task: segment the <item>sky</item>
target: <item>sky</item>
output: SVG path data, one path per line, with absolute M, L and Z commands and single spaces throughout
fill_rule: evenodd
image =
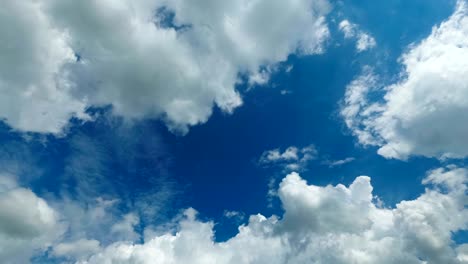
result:
M 0 264 L 46 263 L 105 264 L 219 264 L 384 263 L 468 264 L 468 2 L 464 0 L 348 0 L 236 0 L 225 2 L 210 0 L 83 0 L 4 0 L 0 6 Z

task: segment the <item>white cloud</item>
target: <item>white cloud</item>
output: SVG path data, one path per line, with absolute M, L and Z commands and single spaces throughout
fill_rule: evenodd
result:
M 426 187 L 425 192 L 415 199 L 398 203 L 395 208 L 383 208 L 372 193 L 373 188 L 368 176 L 357 177 L 351 185 L 322 186 L 308 185 L 297 173 L 291 173 L 283 179 L 278 190 L 278 196 L 284 209 L 283 217 L 255 215 L 250 216 L 248 223 L 239 227 L 239 234 L 225 242 L 214 242 L 214 223 L 198 220 L 194 209 L 187 210 L 184 217 L 174 219 L 175 228 L 169 226 L 169 231 L 148 229 L 143 243 L 129 235 L 121 237 L 121 234 L 132 234 L 139 220 L 135 214 L 127 214 L 123 218 L 115 217 L 109 222 L 107 213 L 117 201 L 99 200 L 97 205 L 86 210 L 85 217 L 78 207 L 63 206 L 58 208 L 63 218 L 59 223 L 57 212 L 44 201 L 29 190 L 17 186 L 11 178 L 2 177 L 0 183 L 0 260 L 4 263 L 26 263 L 33 252 L 40 254 L 51 247 L 49 257 L 56 257 L 60 260 L 84 264 L 101 263 L 152 263 L 156 260 L 161 264 L 194 263 L 249 263 L 268 264 L 301 263 L 395 263 L 460 264 L 467 263 L 466 245 L 456 245 L 451 236 L 458 231 L 468 229 L 468 170 L 451 166 L 430 171 L 422 182 Z M 58 239 L 63 232 L 61 221 L 68 222 L 68 231 Z M 102 236 L 99 232 L 108 232 L 109 236 Z M 238 217 L 239 213 L 231 213 L 225 214 Z M 97 225 L 94 229 L 89 225 Z
M 344 119 L 346 126 L 350 128 L 361 144 L 368 145 L 376 145 L 381 144 L 379 139 L 375 138 L 369 127 L 369 120 L 371 120 L 374 113 L 381 111 L 381 107 L 376 103 L 370 103 L 367 97 L 376 87 L 378 78 L 375 75 L 370 67 L 365 67 L 362 74 L 347 86 L 343 106 L 341 110 L 341 114 Z
M 41 10 L 41 5 L 39 1 L 21 1 L 7 0 L 2 2 L 2 9 L 0 13 L 0 33 L 3 39 L 0 43 L 0 55 L 2 59 L 0 63 L 0 119 L 5 119 L 8 124 L 17 130 L 58 133 L 73 115 L 85 119 L 84 110 L 86 103 L 72 98 L 71 91 L 71 85 L 67 77 L 67 73 L 64 67 L 75 60 L 73 50 L 67 45 L 70 37 L 65 31 L 57 30 L 52 24 L 50 17 Z
M 317 158 L 318 153 L 314 145 L 310 145 L 302 148 L 298 148 L 294 146 L 287 147 L 282 153 L 280 149 L 275 149 L 264 152 L 261 156 L 259 160 L 259 164 L 265 167 L 278 166 L 282 168 L 287 171 L 298 171 L 306 169 L 309 162 Z
M 80 239 L 73 242 L 69 242 L 61 243 L 53 247 L 52 255 L 58 257 L 64 257 L 67 259 L 72 259 L 76 260 L 83 259 L 87 258 L 93 254 L 97 253 L 101 250 L 99 241 L 95 240 Z
M 288 54 L 296 53 L 300 55 L 320 53 L 328 32 L 324 17 L 330 9 L 327 0 L 300 0 L 292 2 L 259 0 L 238 0 L 221 4 L 216 1 L 195 2 L 186 0 L 169 1 L 161 0 L 132 1 L 128 0 L 83 1 L 57 0 L 19 1 L 5 0 L 0 14 L 0 34 L 9 37 L 0 43 L 0 53 L 3 59 L 0 63 L 0 118 L 17 130 L 60 134 L 71 116 L 84 120 L 90 120 L 85 111 L 87 107 L 112 105 L 114 114 L 132 119 L 149 117 L 163 118 L 172 130 L 186 132 L 189 126 L 205 122 L 211 114 L 214 105 L 229 113 L 243 103 L 235 88 L 239 73 L 247 75 L 252 82 L 267 82 L 269 73 L 261 70 L 287 59 Z M 163 12 L 174 12 L 174 27 L 167 27 L 169 16 Z
M 225 210 L 223 214 L 224 217 L 230 220 L 235 223 L 239 224 L 239 223 L 243 222 L 246 217 L 246 215 L 242 212 L 237 211 L 233 211 Z
M 353 157 L 347 157 L 347 158 L 340 160 L 327 160 L 322 163 L 330 167 L 334 167 L 341 166 L 348 163 L 352 162 L 356 159 Z
M 358 52 L 362 52 L 375 47 L 376 46 L 376 42 L 374 38 L 372 36 L 365 32 L 360 29 L 357 25 L 352 23 L 347 20 L 344 20 L 339 23 L 339 28 L 343 33 L 346 39 L 356 39 L 356 48 Z
M 119 241 L 135 242 L 140 241 L 140 235 L 136 230 L 140 222 L 140 218 L 137 214 L 132 212 L 123 214 L 118 207 L 122 206 L 122 202 L 116 199 L 110 200 L 99 198 L 88 202 L 73 200 L 66 198 L 53 200 L 48 203 L 61 215 L 62 222 L 66 227 L 61 237 L 52 244 L 50 244 L 50 256 L 56 260 L 62 260 L 66 263 L 71 263 L 81 259 L 85 259 L 91 255 L 99 252 L 102 248 L 114 242 Z
M 430 35 L 419 43 L 410 46 L 408 51 L 400 58 L 405 68 L 400 81 L 379 91 L 385 94 L 380 103 L 372 103 L 367 93 L 377 89 L 376 77 L 367 72 L 349 85 L 346 93 L 345 104 L 342 112 L 347 124 L 358 137 L 360 143 L 379 146 L 378 154 L 388 158 L 406 159 L 411 155 L 420 155 L 430 157 L 446 158 L 451 157 L 466 157 L 468 153 L 468 142 L 466 138 L 468 131 L 468 115 L 462 113 L 468 112 L 468 44 L 468 10 L 466 1 L 460 0 L 453 15 L 439 26 L 435 27 Z
M 41 198 L 36 196 L 31 190 L 19 187 L 14 179 L 9 176 L 1 175 L 0 178 L 0 262 L 8 264 L 21 263 L 26 263 L 36 250 L 44 250 L 55 241 L 64 230 L 62 225 L 59 221 L 59 216 L 57 212 L 48 205 L 46 201 Z
M 62 239 L 61 243 L 74 245 L 76 241 L 98 240 L 105 244 L 114 241 L 122 240 L 127 241 L 139 241 L 140 235 L 135 232 L 135 228 L 140 222 L 139 216 L 135 213 L 129 213 L 123 214 L 117 207 L 122 205 L 120 200 L 107 200 L 102 198 L 98 198 L 94 201 L 87 202 L 72 200 L 68 198 L 54 200 L 51 204 L 62 216 L 67 225 L 67 230 Z
M 464 245 L 457 247 L 457 256 L 458 260 L 462 263 L 468 263 L 468 244 L 464 244 Z
M 244 216 L 245 215 L 241 212 L 237 211 L 233 211 L 225 210 L 223 214 L 225 216 L 223 217 L 230 218 L 243 218 Z
M 156 260 L 161 264 L 193 263 L 259 263 L 361 263 L 426 263 L 430 264 L 451 263 L 466 263 L 466 245 L 455 246 L 451 238 L 453 232 L 468 228 L 467 189 L 468 171 L 461 168 L 452 167 L 438 169 L 430 172 L 424 181 L 427 190 L 415 200 L 401 202 L 394 208 L 381 208 L 374 203 L 370 178 L 365 176 L 358 177 L 349 187 L 342 185 L 321 187 L 309 185 L 296 173 L 289 174 L 281 183 L 278 192 L 285 211 L 284 216 L 280 219 L 274 216 L 267 218 L 261 215 L 251 215 L 248 224 L 239 227 L 239 233 L 228 241 L 220 243 L 214 242 L 213 223 L 198 221 L 193 209 L 187 211 L 185 217 L 178 224 L 178 232 L 161 234 L 148 238 L 144 243 L 118 242 L 110 245 L 80 263 L 152 263 Z
M 358 36 L 358 38 L 356 46 L 357 50 L 360 52 L 370 49 L 376 46 L 376 42 L 374 38 L 368 34 L 366 33 L 360 33 Z
M 347 20 L 342 20 L 339 25 L 339 29 L 344 33 L 345 38 L 354 38 L 356 34 L 356 25 L 351 23 Z
M 138 239 L 139 239 L 140 236 L 133 230 L 135 230 L 135 226 L 139 224 L 140 220 L 138 216 L 134 213 L 130 213 L 125 215 L 124 215 L 122 220 L 116 223 L 111 226 L 111 233 L 114 238 L 116 238 L 120 237 L 126 240 L 134 241 Z

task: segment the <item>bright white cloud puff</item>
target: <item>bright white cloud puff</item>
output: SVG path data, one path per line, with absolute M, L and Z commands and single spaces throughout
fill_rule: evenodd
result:
M 186 0 L 100 1 L 45 0 L 25 1 L 5 0 L 2 4 L 0 15 L 0 35 L 9 37 L 0 42 L 0 118 L 16 130 L 49 133 L 61 133 L 71 117 L 90 121 L 86 108 L 112 105 L 114 114 L 132 119 L 148 117 L 163 118 L 170 129 L 184 133 L 189 126 L 205 122 L 211 114 L 214 105 L 229 113 L 242 104 L 241 97 L 235 88 L 240 73 L 250 76 L 251 82 L 255 82 L 255 76 L 262 76 L 262 82 L 268 79 L 268 73 L 261 69 L 285 60 L 289 54 L 313 54 L 322 52 L 323 41 L 329 36 L 324 17 L 330 9 L 326 0 L 301 0 L 290 2 L 275 0 L 239 0 L 226 2 L 212 1 L 195 2 Z
M 377 153 L 388 158 L 406 159 L 412 155 L 418 155 L 441 158 L 459 158 L 468 156 L 468 114 L 468 83 L 468 6 L 466 1 L 460 0 L 453 15 L 439 26 L 435 27 L 430 35 L 419 43 L 412 45 L 409 50 L 400 58 L 405 68 L 402 79 L 396 83 L 379 90 L 377 83 L 378 77 L 373 74 L 371 70 L 366 69 L 363 74 L 348 86 L 342 111 L 347 125 L 358 138 L 359 142 L 365 145 L 375 145 L 380 147 Z M 380 103 L 369 99 L 369 94 L 377 90 L 385 94 Z

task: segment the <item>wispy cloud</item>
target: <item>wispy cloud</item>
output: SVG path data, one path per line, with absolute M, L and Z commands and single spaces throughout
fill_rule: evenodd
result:
M 333 167 L 341 166 L 348 163 L 352 162 L 356 159 L 353 157 L 347 157 L 347 158 L 340 160 L 326 160 L 322 162 L 323 164 L 328 166 L 332 168 Z
M 317 159 L 318 152 L 313 144 L 302 148 L 291 146 L 281 151 L 281 149 L 275 149 L 264 152 L 261 156 L 258 162 L 261 166 L 266 167 L 280 167 L 287 171 L 301 171 L 306 170 L 308 165 L 310 161 Z
M 346 39 L 356 39 L 356 49 L 358 52 L 362 52 L 375 47 L 377 44 L 375 40 L 370 34 L 363 31 L 358 27 L 358 25 L 352 23 L 347 20 L 342 20 L 339 25 L 339 28 L 343 33 Z

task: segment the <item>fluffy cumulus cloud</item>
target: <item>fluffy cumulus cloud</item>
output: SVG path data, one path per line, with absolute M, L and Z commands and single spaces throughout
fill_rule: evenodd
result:
M 298 171 L 305 170 L 308 164 L 312 160 L 317 159 L 318 153 L 314 145 L 310 145 L 306 147 L 300 148 L 293 146 L 288 147 L 282 152 L 280 148 L 266 151 L 262 154 L 258 162 L 260 166 L 267 167 L 282 167 L 286 171 Z
M 47 202 L 34 194 L 31 190 L 19 187 L 13 177 L 9 175 L 0 175 L 0 262 L 8 264 L 27 263 L 29 258 L 37 251 L 46 250 L 59 236 L 64 230 L 59 221 L 59 216 L 57 212 L 49 206 Z
M 20 1 L 8 0 L 2 2 L 2 7 L 0 11 L 0 33 L 2 37 L 0 44 L 0 55 L 2 59 L 0 63 L 0 118 L 16 129 L 21 130 L 58 133 L 72 115 L 86 119 L 84 112 L 86 102 L 73 99 L 71 92 L 72 86 L 68 79 L 64 66 L 75 61 L 73 50 L 68 46 L 69 36 L 67 32 L 54 27 L 39 1 Z
M 112 105 L 114 114 L 132 119 L 148 117 L 163 118 L 171 129 L 186 133 L 189 126 L 204 122 L 208 119 L 214 105 L 226 112 L 231 112 L 243 102 L 235 87 L 239 80 L 239 74 L 247 76 L 250 84 L 265 83 L 274 65 L 287 59 L 288 55 L 294 53 L 303 55 L 321 53 L 328 31 L 324 18 L 330 9 L 327 0 L 296 0 L 291 2 L 262 0 L 238 0 L 225 3 L 208 0 L 195 2 L 186 0 L 101 1 L 89 0 L 82 1 L 62 0 L 17 1 L 5 0 L 0 11 L 0 34 L 4 37 L 0 44 L 0 94 L 0 118 L 16 130 L 50 133 L 60 133 L 72 117 L 84 120 L 92 119 L 86 114 L 86 108 Z
M 368 69 L 358 78 L 348 86 L 342 113 L 347 124 L 352 130 L 362 144 L 379 146 L 378 154 L 390 158 L 406 159 L 411 155 L 421 155 L 429 157 L 447 158 L 464 157 L 468 156 L 468 144 L 466 138 L 468 131 L 468 115 L 462 113 L 468 112 L 468 38 L 468 3 L 464 0 L 459 0 L 454 14 L 438 26 L 433 28 L 432 33 L 419 43 L 410 46 L 408 51 L 400 58 L 404 68 L 401 80 L 394 84 L 384 87 L 378 87 L 377 83 L 378 78 Z M 382 95 L 382 100 L 374 101 Z
M 11 176 L 0 176 L 0 259 L 2 263 L 27 263 L 32 255 L 43 255 L 41 261 L 88 264 L 101 263 L 143 264 L 156 262 L 163 264 L 192 263 L 279 263 L 395 263 L 459 264 L 468 263 L 467 244 L 457 245 L 452 238 L 453 233 L 468 229 L 468 169 L 453 166 L 431 170 L 422 182 L 426 187 L 425 192 L 414 200 L 402 201 L 393 208 L 382 208 L 373 193 L 370 176 L 359 176 L 349 186 L 339 185 L 320 186 L 310 185 L 295 172 L 289 174 L 281 182 L 277 192 L 284 211 L 284 215 L 266 217 L 260 214 L 250 216 L 248 222 L 240 226 L 237 235 L 224 242 L 215 242 L 214 223 L 199 220 L 194 209 L 187 209 L 183 215 L 164 227 L 146 227 L 143 240 L 135 230 L 139 228 L 139 217 L 133 212 L 117 218 L 118 213 L 111 211 L 118 201 L 101 199 L 85 209 L 69 201 L 47 202 L 28 189 L 20 187 Z M 242 213 L 235 212 L 228 215 L 235 216 Z
M 116 241 L 139 241 L 141 235 L 135 230 L 140 223 L 140 217 L 135 213 L 123 213 L 117 207 L 122 205 L 122 201 L 98 198 L 93 201 L 81 201 L 73 200 L 63 195 L 59 198 L 52 195 L 46 195 L 47 199 L 39 197 L 31 190 L 20 186 L 13 175 L 0 174 L 0 263 L 10 264 L 43 263 L 72 263 L 86 258 L 101 251 L 103 246 Z
M 343 33 L 345 38 L 348 39 L 356 39 L 356 49 L 358 52 L 362 52 L 375 47 L 376 46 L 376 42 L 374 38 L 369 34 L 361 30 L 357 25 L 352 23 L 347 20 L 344 20 L 339 23 L 339 28 Z
M 278 194 L 285 212 L 281 218 L 274 216 L 253 215 L 246 224 L 240 226 L 238 234 L 225 242 L 214 242 L 214 223 L 197 220 L 195 209 L 186 210 L 182 220 L 178 220 L 176 229 L 172 232 L 153 232 L 154 235 L 146 237 L 144 243 L 136 243 L 124 241 L 115 242 L 103 247 L 97 241 L 81 240 L 71 244 L 62 244 L 54 250 L 55 254 L 68 254 L 82 264 L 103 263 L 159 263 L 163 264 L 192 263 L 330 263 L 426 263 L 430 264 L 451 263 L 467 263 L 467 245 L 456 245 L 452 240 L 452 233 L 468 228 L 467 190 L 468 170 L 451 166 L 430 171 L 423 182 L 426 186 L 426 191 L 414 200 L 400 202 L 395 208 L 383 208 L 376 205 L 369 176 L 359 176 L 348 186 L 341 185 L 321 187 L 307 184 L 297 173 L 292 173 L 283 179 L 279 187 Z

